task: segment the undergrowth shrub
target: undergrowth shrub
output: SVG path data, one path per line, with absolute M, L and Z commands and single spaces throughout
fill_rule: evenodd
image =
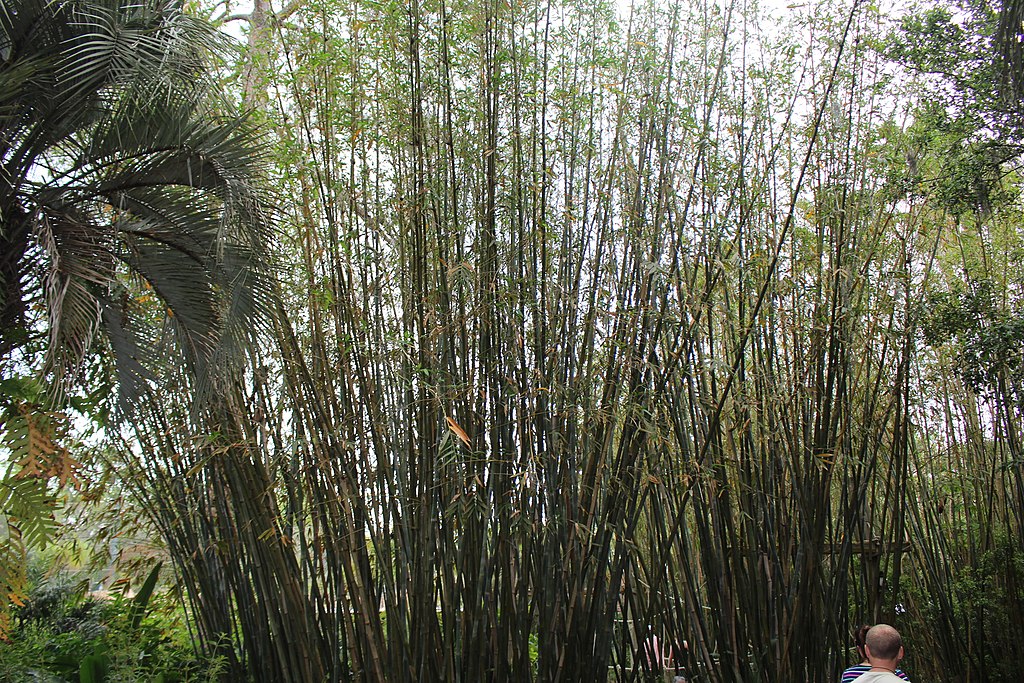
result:
M 61 576 L 42 581 L 34 586 L 26 603 L 15 610 L 11 638 L 0 646 L 0 683 L 20 683 L 32 681 L 113 683 L 142 681 L 199 683 L 218 680 L 221 664 L 219 660 L 197 656 L 190 644 L 180 604 L 168 593 L 155 593 L 147 606 L 146 614 L 134 624 L 133 599 L 119 594 L 102 601 L 86 594 L 86 583 Z

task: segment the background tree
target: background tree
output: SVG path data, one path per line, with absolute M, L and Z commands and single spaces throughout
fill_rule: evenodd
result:
M 130 414 L 136 398 L 165 362 L 172 339 L 190 374 L 198 379 L 196 402 L 252 336 L 269 309 L 264 247 L 269 223 L 256 178 L 259 156 L 257 140 L 241 118 L 227 114 L 206 64 L 218 38 L 210 26 L 185 14 L 179 2 L 124 3 L 113 0 L 17 0 L 0 6 L 0 368 L 5 379 L 34 375 L 46 389 L 31 400 L 12 383 L 4 382 L 4 444 L 14 458 L 1 484 L 9 534 L 49 511 L 20 497 L 27 480 L 65 480 L 73 462 L 60 444 L 40 448 L 76 388 L 103 375 L 86 374 L 97 348 L 108 351 L 121 393 L 122 417 Z M 100 395 L 100 386 L 85 386 L 84 394 Z
M 890 40 L 890 53 L 916 79 L 919 104 L 906 138 L 907 188 L 920 204 L 920 215 L 935 242 L 928 260 L 934 266 L 920 306 L 923 337 L 918 381 L 922 394 L 937 397 L 916 408 L 915 467 L 921 470 L 913 489 L 921 504 L 911 512 L 911 524 L 934 532 L 921 535 L 921 570 L 908 578 L 911 611 L 928 627 L 922 628 L 922 646 L 940 651 L 946 670 L 981 680 L 1012 680 L 1012 661 L 1022 656 L 1018 639 L 1004 635 L 1024 629 L 1019 617 L 1024 597 L 1018 587 L 1021 573 L 1024 491 L 1021 468 L 1020 337 L 1021 246 L 1020 175 L 1023 111 L 1019 94 L 1019 16 L 1013 2 L 997 5 L 971 2 L 929 6 L 907 16 Z

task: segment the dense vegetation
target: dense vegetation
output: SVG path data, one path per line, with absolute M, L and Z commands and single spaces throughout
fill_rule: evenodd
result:
M 856 623 L 891 621 L 905 634 L 913 680 L 1012 681 L 1024 656 L 1024 248 L 1020 191 L 1024 112 L 1005 22 L 1016 10 L 973 1 L 916 8 L 897 18 L 864 1 L 763 10 L 751 1 L 657 3 L 324 0 L 247 8 L 108 0 L 5 0 L 0 11 L 3 329 L 0 333 L 4 445 L 10 464 L 0 486 L 8 542 L 0 566 L 9 600 L 4 656 L 31 651 L 28 553 L 59 534 L 50 513 L 86 510 L 151 524 L 170 558 L 196 655 L 133 643 L 154 656 L 151 677 L 173 667 L 198 679 L 312 681 L 646 680 L 657 674 L 643 647 L 655 633 L 692 681 L 829 681 L 853 660 L 848 635 Z M 221 51 L 201 16 L 227 29 L 244 26 L 244 51 Z M 114 635 L 144 626 L 120 601 L 108 621 Z M 74 442 L 75 414 L 98 423 L 90 439 Z

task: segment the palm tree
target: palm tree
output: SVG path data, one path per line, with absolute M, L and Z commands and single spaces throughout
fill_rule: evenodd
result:
M 8 542 L 0 558 L 0 588 L 15 601 L 24 584 L 24 562 L 27 546 L 44 544 L 53 528 L 47 481 L 62 479 L 64 448 L 41 454 L 31 435 L 52 422 L 68 387 L 83 382 L 83 367 L 95 342 L 104 338 L 112 352 L 124 408 L 131 406 L 171 347 L 200 387 L 207 387 L 268 314 L 271 300 L 264 255 L 269 223 L 256 185 L 260 145 L 243 119 L 223 114 L 207 64 L 218 34 L 207 24 L 185 15 L 176 0 L 3 0 L 0 4 L 0 379 L 42 369 L 49 396 L 27 403 L 5 380 L 0 387 L 0 444 L 11 463 L 0 472 L 0 536 Z M 0 602 L 0 636 L 5 628 L 6 605 Z
M 209 24 L 185 15 L 177 0 L 5 0 L 0 6 L 0 341 L 0 363 L 12 363 L 18 349 L 44 348 L 45 368 L 61 387 L 75 380 L 92 342 L 103 332 L 113 351 L 123 396 L 130 398 L 163 354 L 161 340 L 174 340 L 195 376 L 208 377 L 250 333 L 268 298 L 263 253 L 269 227 L 256 186 L 259 143 L 241 118 L 218 114 L 224 108 L 207 65 L 218 36 Z

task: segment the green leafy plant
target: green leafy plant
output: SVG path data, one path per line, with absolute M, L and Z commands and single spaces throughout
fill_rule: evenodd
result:
M 69 575 L 59 573 L 43 580 L 32 589 L 24 606 L 14 611 L 15 628 L 10 642 L 0 646 L 0 682 L 20 681 L 29 676 L 51 674 L 63 680 L 102 683 L 139 681 L 196 681 L 215 680 L 221 665 L 216 658 L 196 659 L 187 636 L 181 633 L 181 605 L 157 590 L 160 566 L 159 562 L 151 570 L 133 598 L 119 595 L 109 600 L 98 600 L 86 595 L 84 583 Z
M 58 526 L 55 515 L 58 504 L 58 493 L 64 486 L 77 484 L 77 463 L 65 445 L 67 420 L 63 414 L 43 408 L 37 401 L 45 400 L 40 384 L 26 377 L 13 377 L 0 381 L 0 449 L 7 455 L 8 464 L 0 481 L 0 541 L 0 584 L 0 637 L 6 633 L 9 625 L 9 607 L 22 605 L 26 597 L 26 564 L 29 551 L 42 549 L 54 539 Z

